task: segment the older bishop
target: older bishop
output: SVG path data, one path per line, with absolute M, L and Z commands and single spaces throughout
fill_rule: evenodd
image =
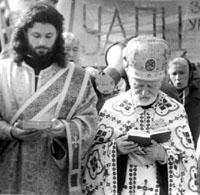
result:
M 169 51 L 168 45 L 164 40 L 150 36 L 140 36 L 129 41 L 124 52 L 124 62 L 125 70 L 128 76 L 130 86 L 130 90 L 108 100 L 104 105 L 100 112 L 97 135 L 88 157 L 86 168 L 84 172 L 83 187 L 84 194 L 129 195 L 159 195 L 172 194 L 170 195 L 184 194 L 188 195 L 197 194 L 196 176 L 197 168 L 194 146 L 185 110 L 182 105 L 159 90 L 165 73 Z M 133 133 L 135 135 L 143 133 L 150 134 L 155 130 L 159 131 L 169 129 L 171 134 L 168 140 L 164 142 L 157 142 L 152 139 L 150 144 L 145 146 L 139 144 L 139 142 L 129 140 L 129 135 Z

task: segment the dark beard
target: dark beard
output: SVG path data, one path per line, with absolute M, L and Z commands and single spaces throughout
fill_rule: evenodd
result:
M 47 68 L 48 67 L 53 63 L 53 62 L 52 58 L 53 60 L 54 51 L 47 52 L 47 53 L 43 55 L 39 55 L 35 52 L 31 50 L 29 50 L 28 54 L 25 56 L 24 57 L 25 62 L 29 65 L 34 69 L 36 74 L 40 74 L 38 73 L 43 69 Z

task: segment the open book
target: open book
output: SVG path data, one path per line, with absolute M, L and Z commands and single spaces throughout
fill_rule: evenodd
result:
M 170 138 L 171 134 L 171 131 L 167 128 L 158 128 L 160 129 L 153 130 L 149 133 L 142 131 L 130 131 L 128 134 L 128 141 L 133 141 L 141 146 L 147 146 L 151 144 L 151 140 L 155 140 L 156 142 L 161 143 L 167 142 Z
M 19 121 L 16 127 L 28 130 L 31 129 L 33 129 L 44 130 L 52 127 L 52 121 L 32 121 L 28 120 L 30 121 L 22 120 L 24 121 Z

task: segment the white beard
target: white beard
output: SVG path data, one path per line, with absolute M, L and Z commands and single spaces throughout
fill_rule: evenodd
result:
M 133 101 L 136 106 L 147 106 L 151 104 L 156 100 L 156 96 L 152 96 L 149 98 L 142 98 L 137 95 L 133 95 L 132 98 L 133 96 Z

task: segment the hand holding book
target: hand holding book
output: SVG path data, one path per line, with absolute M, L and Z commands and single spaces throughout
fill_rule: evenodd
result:
M 123 154 L 128 154 L 134 152 L 138 152 L 139 149 L 138 144 L 131 141 L 126 140 L 128 139 L 128 135 L 123 135 L 119 136 L 116 140 L 116 143 L 118 155 L 122 154 L 125 155 Z
M 22 129 L 32 131 L 30 130 L 34 130 L 33 129 L 41 131 L 50 135 L 54 137 L 60 136 L 61 137 L 65 136 L 66 135 L 65 131 L 65 127 L 61 120 L 57 119 L 53 119 L 50 121 L 36 121 L 26 120 L 18 121 L 15 126 Z
M 162 161 L 162 163 L 166 163 L 167 159 L 167 154 L 165 150 L 162 145 L 153 140 L 151 141 L 151 145 L 147 147 L 146 147 L 143 149 L 145 153 L 145 157 L 150 160 L 153 161 Z

